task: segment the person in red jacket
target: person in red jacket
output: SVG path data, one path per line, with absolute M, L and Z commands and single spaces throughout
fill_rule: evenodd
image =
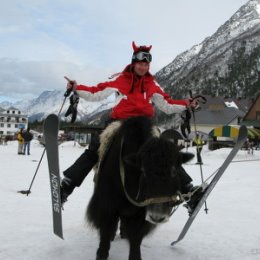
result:
M 110 81 L 100 83 L 95 86 L 78 85 L 75 80 L 68 80 L 67 89 L 71 89 L 77 93 L 82 98 L 88 101 L 99 101 L 105 99 L 113 93 L 117 94 L 116 104 L 112 110 L 110 116 L 111 120 L 121 120 L 133 117 L 143 116 L 150 117 L 154 116 L 154 110 L 153 103 L 159 109 L 167 114 L 180 113 L 186 110 L 188 106 L 197 106 L 196 101 L 182 100 L 174 100 L 169 95 L 164 92 L 149 71 L 152 56 L 150 52 L 152 46 L 136 46 L 134 42 L 132 44 L 133 49 L 132 62 L 120 73 L 116 74 L 114 78 Z M 64 177 L 61 183 L 61 199 L 63 204 L 67 198 L 73 191 L 76 186 L 80 186 L 84 179 L 98 160 L 97 150 L 99 146 L 99 136 L 92 136 L 90 145 L 71 167 L 64 171 Z M 188 191 L 194 186 L 190 185 L 192 180 L 183 168 L 183 182 Z

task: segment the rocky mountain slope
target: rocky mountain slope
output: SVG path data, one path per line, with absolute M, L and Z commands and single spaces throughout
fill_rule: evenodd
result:
M 202 43 L 194 46 L 189 50 L 177 56 L 172 62 L 155 74 L 158 81 L 166 91 L 176 97 L 187 95 L 189 90 L 200 93 L 215 95 L 250 97 L 254 96 L 256 92 L 260 90 L 260 0 L 251 0 L 244 5 L 211 36 L 206 38 Z

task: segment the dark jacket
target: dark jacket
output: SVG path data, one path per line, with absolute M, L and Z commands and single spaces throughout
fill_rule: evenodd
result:
M 33 139 L 33 135 L 29 132 L 31 131 L 26 130 L 28 131 L 23 132 L 22 135 L 24 139 L 25 142 L 28 142 L 32 140 Z

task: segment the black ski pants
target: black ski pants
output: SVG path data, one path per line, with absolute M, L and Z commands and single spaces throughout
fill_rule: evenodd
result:
M 93 167 L 98 161 L 98 149 L 100 144 L 99 139 L 99 132 L 98 132 L 91 135 L 91 140 L 89 146 L 84 152 L 74 163 L 74 164 L 67 169 L 63 172 L 64 176 L 70 178 L 73 186 L 77 186 L 79 187 L 85 178 L 91 170 Z
M 99 137 L 100 133 L 101 132 L 97 132 L 93 134 L 92 134 L 90 143 L 88 149 L 86 149 L 82 155 L 67 169 L 63 172 L 64 176 L 70 178 L 72 182 L 72 185 L 75 186 L 79 187 L 81 185 L 85 178 L 94 166 L 98 161 L 98 150 L 100 143 Z M 192 181 L 191 177 L 189 176 L 183 167 L 180 167 L 179 174 L 180 174 L 181 182 L 182 189 L 185 190 L 186 188 Z

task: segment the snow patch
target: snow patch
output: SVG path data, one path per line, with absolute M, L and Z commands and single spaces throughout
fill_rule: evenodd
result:
M 98 235 L 96 231 L 84 224 L 84 217 L 87 204 L 92 194 L 94 186 L 93 181 L 93 171 L 89 174 L 81 186 L 75 190 L 64 207 L 63 216 L 63 224 L 65 240 L 58 239 L 52 232 L 51 200 L 46 155 L 42 162 L 32 188 L 32 193 L 28 196 L 16 192 L 20 190 L 27 190 L 43 151 L 44 147 L 34 140 L 31 145 L 31 155 L 17 155 L 17 141 L 8 142 L 8 145 L 0 145 L 1 170 L 0 195 L 1 220 L 0 225 L 1 229 L 0 236 L 1 242 L 0 259 L 11 260 L 21 259 L 32 260 L 46 260 L 95 259 L 96 250 L 98 245 Z M 242 149 L 233 161 L 244 161 L 231 163 L 229 167 L 213 191 L 208 199 L 209 214 L 205 215 L 202 208 L 185 239 L 175 247 L 170 247 L 170 242 L 176 239 L 188 216 L 187 210 L 181 205 L 171 218 L 169 222 L 161 225 L 148 237 L 144 238 L 141 249 L 143 255 L 142 259 L 153 260 L 161 259 L 168 260 L 176 259 L 180 260 L 195 259 L 249 259 L 259 259 L 260 255 L 259 235 L 260 225 L 260 208 L 256 202 L 260 195 L 259 185 L 260 181 L 259 169 L 260 151 L 254 151 L 253 156 Z M 203 165 L 202 164 L 205 179 L 219 167 L 230 151 L 229 147 L 210 152 L 205 146 L 202 151 Z M 59 151 L 61 176 L 63 170 L 67 169 L 85 150 L 74 146 L 74 142 L 65 142 Z M 110 255 L 109 259 L 118 260 L 127 259 L 128 249 L 128 243 L 117 236 L 111 245 Z M 185 169 L 192 176 L 194 185 L 200 185 L 200 167 L 195 164 L 196 158 L 184 165 Z M 196 152 L 195 147 L 188 148 L 188 152 Z
M 257 4 L 255 9 L 257 13 L 259 16 L 260 18 L 260 4 Z
M 232 107 L 238 109 L 238 108 L 234 101 L 230 101 L 232 102 L 225 102 L 225 105 L 228 107 Z

